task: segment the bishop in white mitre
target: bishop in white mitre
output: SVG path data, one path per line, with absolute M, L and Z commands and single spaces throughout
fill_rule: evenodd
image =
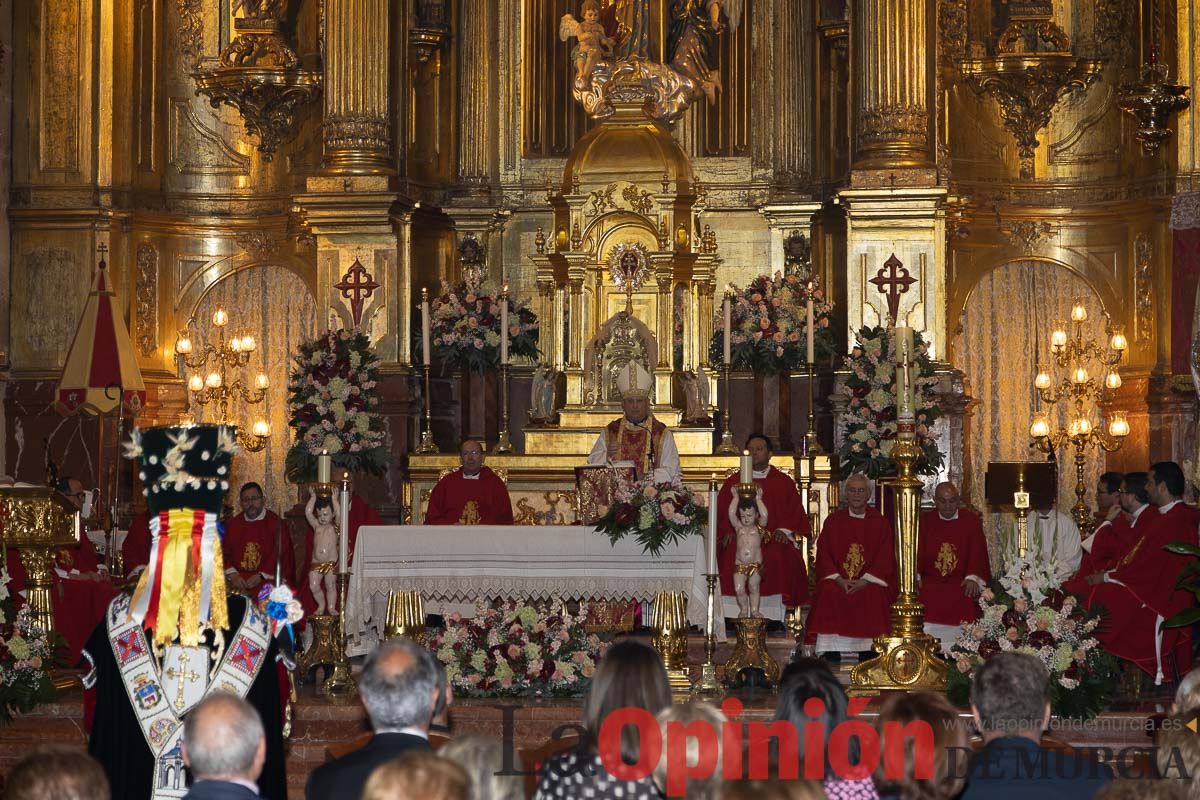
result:
M 639 479 L 652 471 L 655 483 L 664 483 L 679 479 L 681 475 L 679 454 L 671 432 L 665 424 L 655 418 L 651 411 L 650 395 L 653 384 L 653 377 L 637 363 L 631 362 L 617 376 L 617 387 L 622 399 L 623 416 L 609 423 L 600 433 L 588 457 L 588 465 L 602 466 L 633 467 Z

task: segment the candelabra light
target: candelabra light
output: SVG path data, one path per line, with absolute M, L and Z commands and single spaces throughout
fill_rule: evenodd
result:
M 229 316 L 224 309 L 216 309 L 211 320 L 217 332 L 217 343 L 207 342 L 199 352 L 194 354 L 194 347 L 187 327 L 179 333 L 174 349 L 187 369 L 192 371 L 187 384 L 193 400 L 200 406 L 214 405 L 219 423 L 234 424 L 232 412 L 237 401 L 253 406 L 264 402 L 269 384 L 267 375 L 261 372 L 255 377 L 253 388 L 246 384 L 240 376 L 231 378 L 231 374 L 247 366 L 257 345 L 253 335 L 226 337 Z M 246 433 L 239 426 L 238 435 L 239 444 L 247 451 L 256 452 L 264 448 L 271 434 L 269 422 L 262 416 L 253 423 L 250 433 Z
M 1053 407 L 1061 402 L 1067 411 L 1068 421 L 1065 428 L 1056 428 L 1046 411 L 1036 411 L 1030 426 L 1031 445 L 1046 453 L 1056 452 L 1069 445 L 1073 448 L 1076 471 L 1076 502 L 1072 509 L 1072 517 L 1085 536 L 1091 532 L 1094 523 L 1084 500 L 1086 490 L 1084 471 L 1087 455 L 1092 448 L 1112 453 L 1121 447 L 1131 428 L 1124 412 L 1113 411 L 1104 416 L 1101 407 L 1109 398 L 1109 393 L 1120 388 L 1122 382 L 1118 367 L 1129 346 L 1122 328 L 1106 324 L 1107 346 L 1085 339 L 1083 328 L 1089 315 L 1083 299 L 1077 299 L 1072 306 L 1070 326 L 1058 321 L 1054 323 L 1050 338 L 1052 362 L 1067 374 L 1056 383 L 1045 366 L 1040 366 L 1034 381 L 1041 402 Z M 1098 420 L 1094 421 L 1091 407 L 1094 403 Z

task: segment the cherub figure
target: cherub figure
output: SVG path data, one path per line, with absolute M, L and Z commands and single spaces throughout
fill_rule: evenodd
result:
M 572 14 L 565 14 L 560 21 L 560 40 L 565 41 L 572 37 L 577 38 L 577 44 L 572 53 L 572 59 L 576 67 L 575 87 L 585 91 L 590 85 L 592 71 L 605 56 L 611 55 L 615 40 L 607 36 L 604 26 L 600 21 L 600 7 L 599 0 L 584 0 L 581 6 L 582 21 L 577 20 Z
M 337 595 L 335 581 L 339 542 L 339 529 L 334 521 L 340 514 L 340 505 L 336 496 L 319 499 L 314 492 L 309 498 L 305 511 L 307 520 L 313 530 L 312 565 L 308 575 L 309 586 L 316 604 L 316 615 L 336 613 Z
M 767 532 L 768 511 L 762 499 L 762 488 L 758 487 L 754 501 L 734 497 L 729 506 L 729 518 L 736 535 L 736 556 L 733 576 L 736 599 L 741 617 L 762 617 L 760 609 L 760 592 L 762 561 L 762 541 Z

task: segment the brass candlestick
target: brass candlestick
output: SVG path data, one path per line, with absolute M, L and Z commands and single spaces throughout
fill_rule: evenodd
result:
M 898 534 L 897 549 L 899 593 L 892 606 L 891 633 L 874 639 L 874 646 L 879 655 L 854 667 L 851 674 L 850 695 L 872 695 L 884 690 L 922 690 L 945 691 L 947 666 L 939 657 L 940 640 L 925 633 L 923 607 L 917 598 L 916 569 L 920 504 L 922 482 L 915 474 L 915 466 L 922 453 L 915 436 L 915 424 L 911 419 L 898 421 L 898 436 L 891 455 L 898 467 L 898 476 L 892 483 L 895 496 L 895 528 Z
M 714 454 L 719 455 L 738 455 L 739 451 L 734 443 L 730 426 L 729 408 L 730 404 L 730 365 L 726 363 L 721 366 L 725 398 L 722 410 L 723 430 L 721 441 Z
M 513 453 L 513 446 L 510 438 L 509 425 L 509 365 L 505 363 L 500 365 L 501 380 L 500 384 L 501 406 L 501 428 L 497 444 L 494 450 L 495 453 Z
M 419 445 L 415 451 L 419 454 L 433 454 L 439 451 L 433 439 L 432 432 L 431 374 L 429 364 L 423 364 L 424 380 L 425 404 L 425 427 Z
M 349 661 L 346 652 L 346 603 L 350 572 L 339 572 L 337 578 L 339 605 L 334 642 L 333 663 L 332 670 L 322 686 L 327 694 L 347 693 L 351 695 L 356 693 L 357 689 L 351 674 Z
M 706 624 L 704 642 L 705 661 L 702 666 L 701 677 L 693 686 L 693 693 L 702 696 L 715 696 L 722 693 L 722 688 L 717 679 L 717 673 L 714 659 L 716 647 L 716 633 L 718 598 L 718 574 L 705 573 L 704 577 L 707 585 L 707 601 Z
M 807 362 L 808 385 L 807 389 L 808 399 L 808 429 L 801 443 L 801 454 L 805 456 L 822 454 L 823 451 L 819 443 L 816 430 L 814 396 L 814 385 L 816 378 L 815 362 Z

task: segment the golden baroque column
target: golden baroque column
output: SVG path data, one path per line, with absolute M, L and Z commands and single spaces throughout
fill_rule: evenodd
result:
M 930 102 L 928 85 L 930 48 L 927 24 L 929 9 L 927 0 L 855 0 L 851 22 L 854 68 L 856 134 L 853 170 L 929 168 Z
M 393 160 L 389 117 L 389 0 L 325 0 L 326 46 L 324 60 L 324 149 L 323 172 L 328 175 L 394 175 L 396 171 Z
M 457 36 L 458 42 L 459 91 L 458 148 L 458 176 L 460 184 L 470 189 L 483 190 L 490 184 L 492 175 L 492 152 L 495 145 L 491 107 L 495 93 L 493 89 L 496 72 L 495 56 L 490 29 L 497 13 L 492 0 L 463 0 L 460 5 Z

